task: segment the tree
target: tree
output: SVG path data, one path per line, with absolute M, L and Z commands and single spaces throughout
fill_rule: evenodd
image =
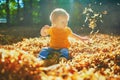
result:
M 24 0 L 23 3 L 24 1 L 24 6 L 23 11 L 24 15 L 23 13 L 24 17 L 24 25 L 32 25 L 33 21 L 33 19 L 31 18 L 33 18 L 32 14 L 33 10 L 33 5 L 32 7 L 33 0 Z
M 6 13 L 7 13 L 6 17 L 7 21 L 7 25 L 10 26 L 10 13 L 9 4 L 9 0 L 6 0 Z
M 19 1 L 21 0 L 17 0 L 17 11 L 16 16 L 17 24 L 19 24 L 20 18 L 20 6 Z

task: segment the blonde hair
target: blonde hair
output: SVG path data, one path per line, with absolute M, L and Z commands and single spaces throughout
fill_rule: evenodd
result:
M 66 16 L 69 21 L 69 15 L 66 10 L 65 10 L 61 8 L 57 8 L 53 10 L 50 15 L 50 21 L 54 21 L 58 16 Z

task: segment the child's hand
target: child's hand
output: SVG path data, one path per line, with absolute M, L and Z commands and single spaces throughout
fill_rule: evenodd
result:
M 89 42 L 89 37 L 85 36 L 85 37 L 80 36 L 74 33 L 71 34 L 73 35 L 69 35 L 72 37 L 78 40 L 80 40 L 84 43 L 87 44 L 88 40 Z
M 86 44 L 90 44 L 93 43 L 92 39 L 91 39 L 88 37 L 87 37 L 82 41 Z
M 48 29 L 50 28 L 49 25 L 45 25 L 44 28 L 43 26 L 40 32 L 41 36 L 47 36 L 48 34 Z
M 82 37 L 82 41 L 86 44 L 88 44 L 90 40 L 89 37 L 85 36 L 86 37 Z
M 89 37 L 87 36 L 81 38 L 84 40 L 89 40 Z

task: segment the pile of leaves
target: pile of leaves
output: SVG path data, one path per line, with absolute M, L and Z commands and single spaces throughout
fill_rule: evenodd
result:
M 43 47 L 48 47 L 49 37 L 32 38 L 28 39 L 22 39 L 24 40 L 15 44 L 9 45 L 1 45 L 0 48 L 0 80 L 120 80 L 120 36 L 114 36 L 102 34 L 94 34 L 89 36 L 91 40 L 91 43 L 88 43 L 84 44 L 83 42 L 70 38 L 71 46 L 69 50 L 69 51 L 71 58 L 71 59 L 66 62 L 61 62 L 56 64 L 50 64 L 51 62 L 51 60 L 40 60 L 37 58 L 40 51 Z

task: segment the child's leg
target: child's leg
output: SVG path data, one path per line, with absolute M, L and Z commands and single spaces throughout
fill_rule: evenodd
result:
M 67 48 L 64 48 L 60 50 L 61 54 L 60 57 L 66 57 L 64 58 L 69 59 L 69 52 Z
M 51 50 L 51 48 L 47 47 L 46 47 L 42 49 L 39 54 L 39 58 L 42 59 L 46 59 Z

